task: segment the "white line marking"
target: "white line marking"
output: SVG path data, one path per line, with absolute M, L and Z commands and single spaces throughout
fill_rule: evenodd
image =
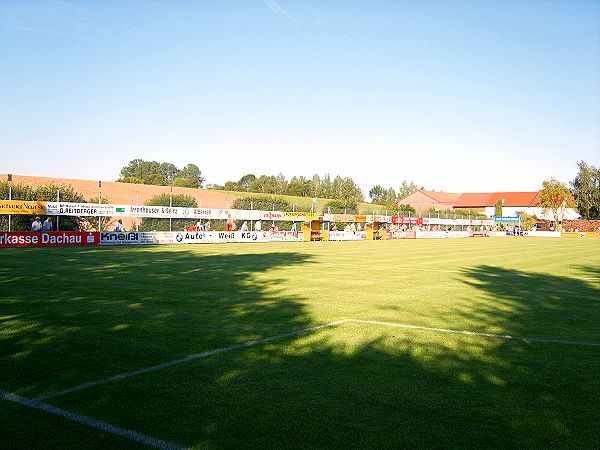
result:
M 239 350 L 266 343 L 271 341 L 278 340 L 297 335 L 302 334 L 325 328 L 335 326 L 348 322 L 348 320 L 340 320 L 334 322 L 307 328 L 295 330 L 278 335 L 245 342 L 227 347 L 223 348 L 215 349 L 177 359 L 129 372 L 123 373 L 108 377 L 85 383 L 57 392 L 39 396 L 34 399 L 36 401 L 41 401 L 62 396 L 67 394 L 84 390 L 93 387 L 121 380 L 167 368 L 184 363 L 208 357 L 217 354 Z
M 552 343 L 556 344 L 573 345 L 585 346 L 600 347 L 600 342 L 577 341 L 557 339 L 548 339 L 532 337 L 518 336 L 504 335 L 488 333 L 436 328 L 403 324 L 377 321 L 353 319 L 347 319 L 348 322 L 371 324 L 393 327 L 412 329 L 455 334 L 470 335 L 511 340 L 517 340 L 529 342 Z
M 0 397 L 23 406 L 35 409 L 61 417 L 114 435 L 120 436 L 139 443 L 161 449 L 168 450 L 175 450 L 184 449 L 185 447 L 172 443 L 138 433 L 133 431 L 118 427 L 102 421 L 43 403 L 39 401 L 20 396 L 0 389 Z

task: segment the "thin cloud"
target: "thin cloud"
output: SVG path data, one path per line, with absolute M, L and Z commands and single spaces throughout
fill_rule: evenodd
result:
M 287 11 L 283 8 L 281 6 L 276 0 L 263 0 L 263 3 L 276 14 L 286 18 L 292 22 L 298 27 L 302 25 Z

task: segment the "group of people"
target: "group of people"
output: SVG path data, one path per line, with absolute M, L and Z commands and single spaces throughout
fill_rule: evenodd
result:
M 38 215 L 32 223 L 31 228 L 32 233 L 33 232 L 49 232 L 53 231 L 53 224 L 52 219 L 51 217 L 47 217 L 47 219 L 42 223 L 40 218 Z
M 50 232 L 54 231 L 54 227 L 52 217 L 47 217 L 45 221 L 42 224 L 40 217 L 37 215 L 31 225 L 31 232 Z M 114 232 L 123 232 L 124 230 L 122 219 L 118 219 L 115 225 Z

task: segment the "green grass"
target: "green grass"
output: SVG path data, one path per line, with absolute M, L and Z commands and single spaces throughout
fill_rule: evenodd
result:
M 102 248 L 1 249 L 0 263 L 0 389 L 31 398 L 99 379 L 210 350 L 343 319 L 359 319 L 545 339 L 600 343 L 600 241 L 521 238 L 209 245 Z M 197 360 L 49 399 L 47 403 L 144 434 L 192 448 L 308 448 L 459 447 L 598 448 L 600 437 L 600 347 L 492 338 L 351 322 Z M 51 415 L 0 399 L 0 448 L 136 448 L 133 442 Z

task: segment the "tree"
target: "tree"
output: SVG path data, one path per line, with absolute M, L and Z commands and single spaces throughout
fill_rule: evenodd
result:
M 130 183 L 139 183 L 155 185 L 174 185 L 184 187 L 201 188 L 205 179 L 201 176 L 201 172 L 197 166 L 193 164 L 188 164 L 181 170 L 177 168 L 174 164 L 166 162 L 161 163 L 154 161 L 145 161 L 141 159 L 134 159 L 126 166 L 121 169 L 119 179 L 116 181 Z
M 540 205 L 543 209 L 544 213 L 551 212 L 556 231 L 559 229 L 559 221 L 561 223 L 565 208 L 572 208 L 576 206 L 575 200 L 571 192 L 565 184 L 553 178 L 543 181 L 543 188 L 540 194 Z
M 256 210 L 270 211 L 272 210 L 279 211 L 290 211 L 292 208 L 288 201 L 280 197 L 272 196 L 255 196 L 253 197 L 242 197 L 235 200 L 232 204 L 232 209 L 247 210 L 251 209 Z
M 374 185 L 369 192 L 369 196 L 372 200 L 373 205 L 374 204 L 382 204 L 384 203 L 384 199 L 386 196 L 386 190 L 380 185 Z
M 298 196 L 305 197 L 309 197 L 311 193 L 311 182 L 302 176 L 298 177 L 293 176 L 288 185 L 287 192 L 288 195 Z
M 412 213 L 416 213 L 416 210 L 412 205 L 408 204 L 398 204 L 396 207 L 396 208 L 400 213 L 402 215 L 407 212 Z
M 499 217 L 503 215 L 502 214 L 504 200 L 500 198 L 500 199 L 497 200 L 495 206 L 495 215 Z
M 33 187 L 21 184 L 12 184 L 12 200 L 45 201 L 57 201 L 57 192 L 60 192 L 60 201 L 64 202 L 85 203 L 85 197 L 81 194 L 75 191 L 73 187 L 69 185 L 54 185 L 40 186 L 34 189 Z M 61 231 L 77 231 L 86 227 L 83 218 L 74 216 L 61 216 L 59 220 L 59 226 Z M 11 215 L 11 231 L 29 231 L 35 215 Z M 8 182 L 0 182 L 0 198 L 8 200 L 9 186 Z M 8 215 L 0 215 L 0 230 L 8 230 Z
M 573 190 L 573 195 L 577 203 L 577 208 L 583 219 L 593 220 L 600 219 L 600 169 L 593 166 L 589 166 L 583 161 L 577 162 L 579 170 L 575 178 L 571 183 Z
M 176 186 L 194 188 L 202 188 L 205 178 L 202 177 L 200 169 L 194 164 L 187 164 L 177 175 L 173 183 Z
M 253 174 L 247 174 L 243 176 L 242 176 L 239 181 L 239 186 L 242 191 L 244 191 L 248 192 L 252 183 L 256 180 L 256 176 Z
M 419 189 L 412 179 L 408 184 L 407 180 L 403 180 L 400 189 L 399 187 L 398 198 L 399 200 L 411 194 Z M 423 185 L 420 189 L 424 189 Z
M 538 218 L 536 215 L 532 215 L 526 214 L 527 213 L 521 211 L 517 211 L 516 214 L 521 218 L 521 222 L 522 226 L 525 230 L 529 230 L 532 229 L 538 220 Z
M 179 174 L 180 170 L 173 164 L 164 162 L 159 164 L 159 172 L 166 180 L 168 185 L 172 185 L 175 179 Z

